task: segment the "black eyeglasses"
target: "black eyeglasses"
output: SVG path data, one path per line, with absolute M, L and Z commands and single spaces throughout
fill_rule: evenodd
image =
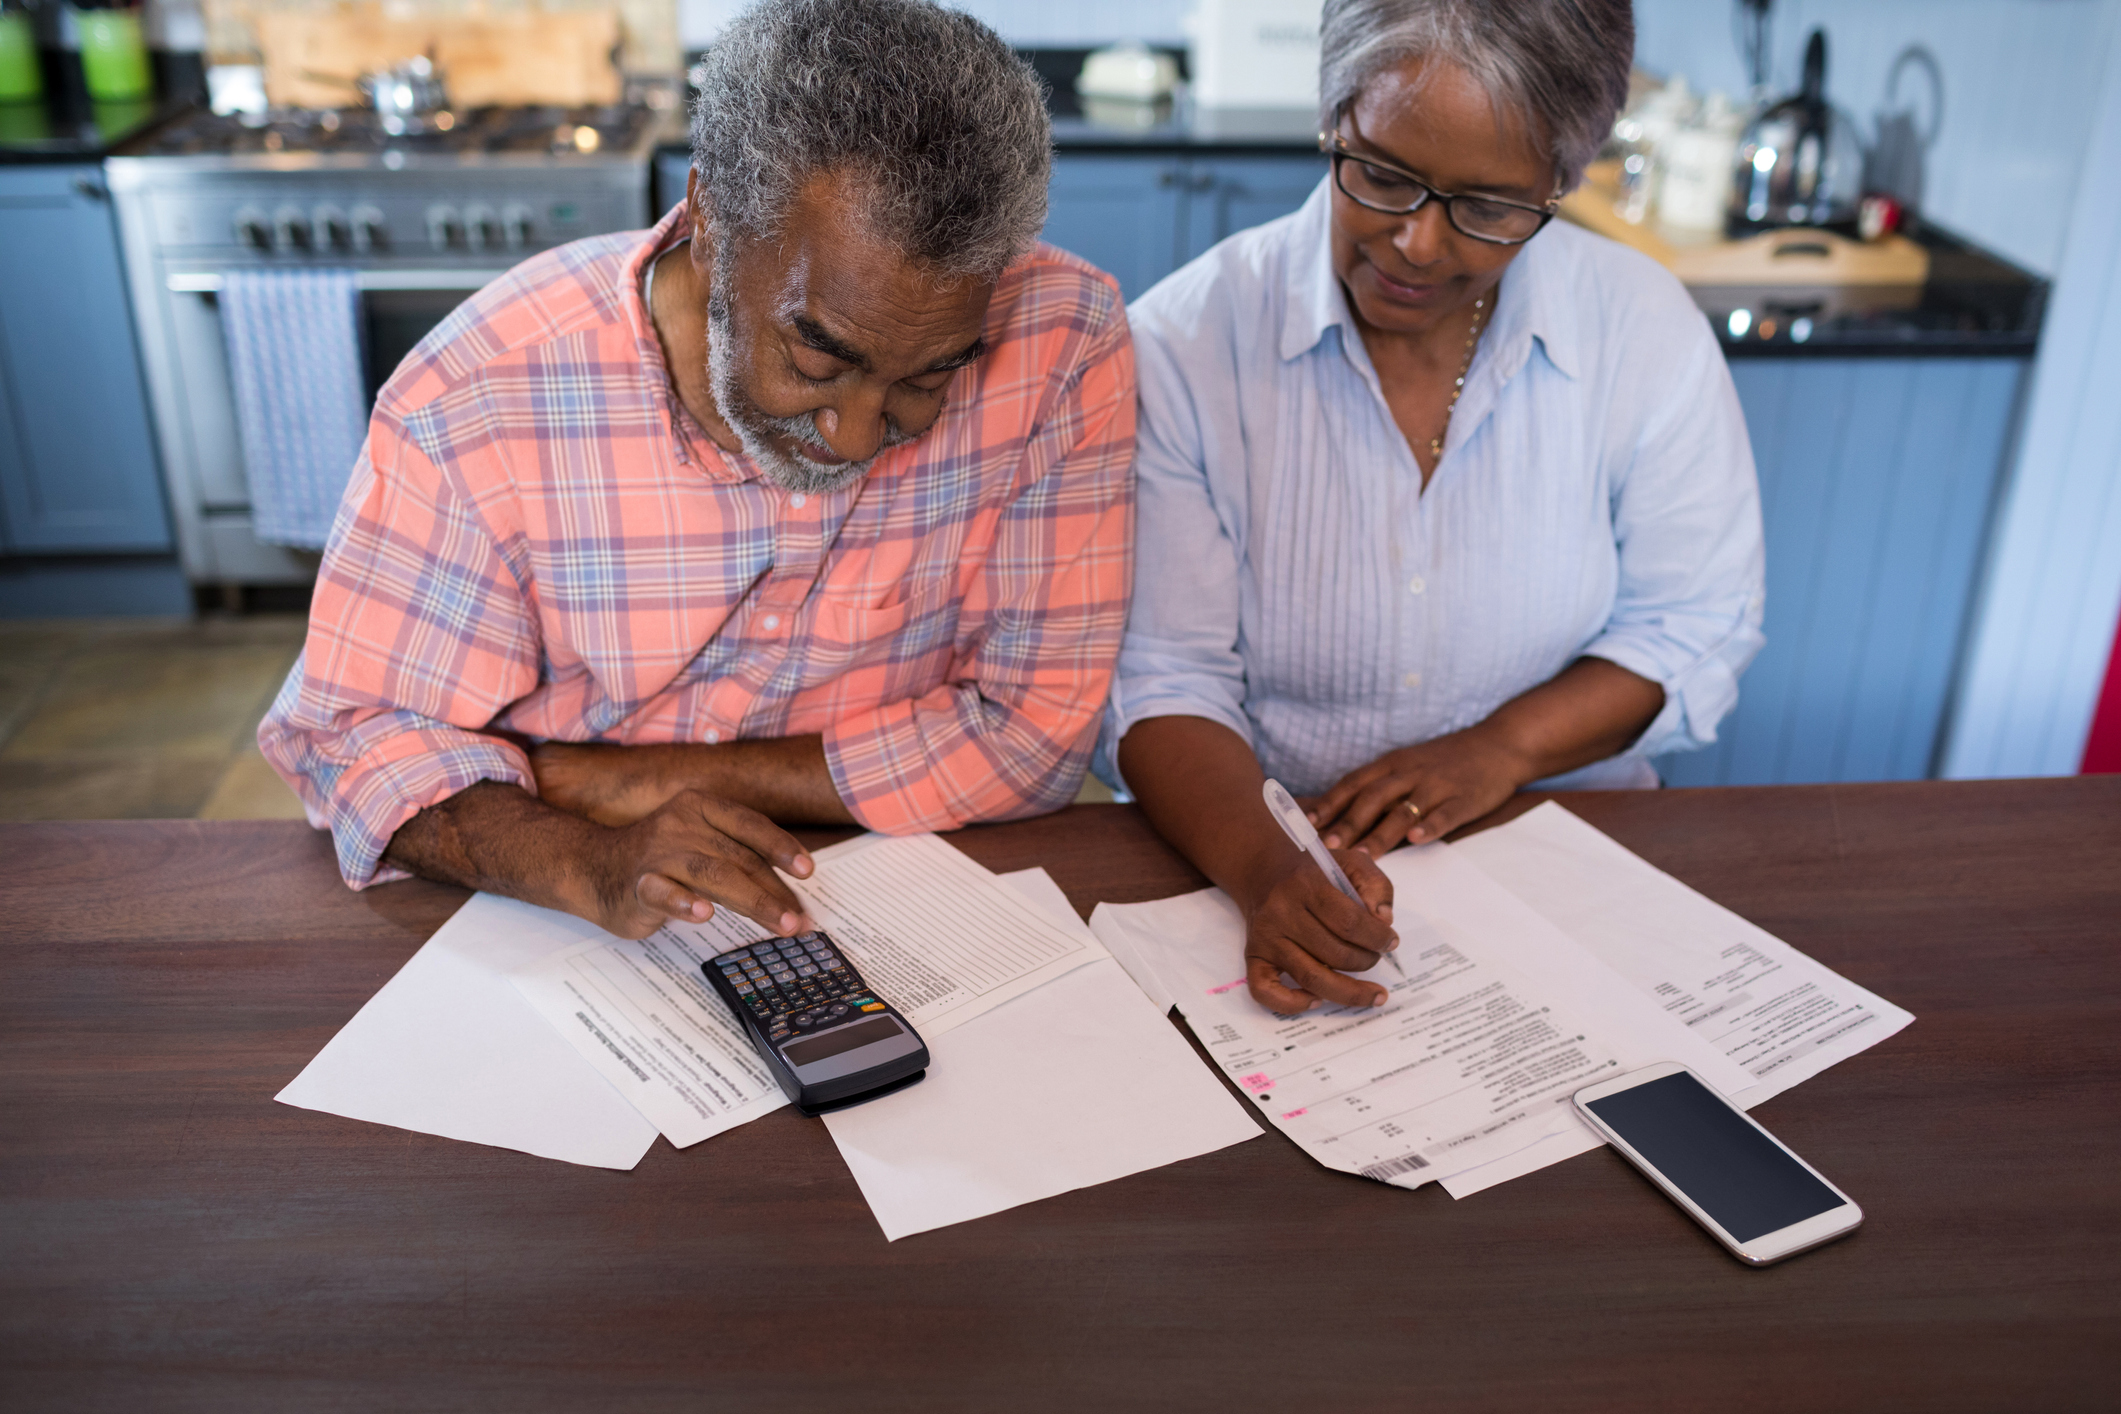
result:
M 1359 205 L 1382 214 L 1401 216 L 1413 214 L 1433 198 L 1442 203 L 1450 224 L 1461 233 L 1476 240 L 1499 245 L 1519 245 L 1538 233 L 1555 216 L 1559 197 L 1540 207 L 1486 196 L 1442 192 L 1406 170 L 1348 150 L 1337 134 L 1321 133 L 1319 148 L 1331 158 L 1337 189 Z

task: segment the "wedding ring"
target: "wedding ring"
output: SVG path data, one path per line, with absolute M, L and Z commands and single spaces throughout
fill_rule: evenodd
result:
M 1423 810 L 1409 798 L 1402 800 L 1401 805 L 1409 811 L 1417 822 L 1423 817 Z

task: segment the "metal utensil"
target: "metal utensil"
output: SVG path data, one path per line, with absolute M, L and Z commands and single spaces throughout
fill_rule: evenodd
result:
M 1739 144 L 1727 225 L 1728 234 L 1739 236 L 1783 226 L 1850 224 L 1856 217 L 1863 176 L 1864 155 L 1852 120 L 1829 103 L 1825 96 L 1827 51 L 1825 31 L 1815 28 L 1807 42 L 1802 90 L 1767 109 L 1748 127 Z
M 453 125 L 437 121 L 450 110 L 444 79 L 426 56 L 416 56 L 391 68 L 363 75 L 355 84 L 377 114 L 379 125 L 390 135 L 404 135 L 420 133 Z

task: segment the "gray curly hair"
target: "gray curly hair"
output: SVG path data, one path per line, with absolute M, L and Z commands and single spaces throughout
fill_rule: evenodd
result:
M 1507 116 L 1526 123 L 1531 137 L 1551 152 L 1558 189 L 1572 189 L 1604 140 L 1626 99 L 1634 45 L 1634 24 L 1630 0 L 1325 0 L 1321 23 L 1320 124 L 1329 132 L 1363 88 L 1382 72 L 1412 60 L 1435 57 L 1466 71 Z
M 992 278 L 1031 247 L 1045 222 L 1052 136 L 1040 82 L 1031 68 L 980 21 L 924 0 L 762 0 L 729 24 L 701 64 L 692 127 L 693 162 L 705 212 L 719 227 L 752 239 L 774 235 L 802 184 L 818 172 L 845 170 L 855 179 L 849 199 L 870 232 L 946 276 Z

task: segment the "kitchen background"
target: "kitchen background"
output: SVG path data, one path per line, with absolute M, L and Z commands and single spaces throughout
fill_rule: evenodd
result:
M 248 740 L 298 645 L 308 577 L 304 455 L 338 464 L 327 436 L 276 444 L 258 415 L 275 395 L 258 359 L 302 269 L 313 272 L 346 337 L 320 352 L 342 395 L 312 421 L 357 430 L 362 404 L 403 351 L 467 292 L 529 252 L 590 231 L 639 225 L 683 183 L 681 56 L 710 44 L 732 0 L 596 0 L 536 6 L 427 1 L 349 16 L 308 0 L 174 0 L 143 15 L 153 92 L 113 98 L 100 25 L 126 12 L 0 2 L 0 818 L 289 814 L 294 805 Z M 1746 406 L 1769 520 L 1769 642 L 1716 749 L 1660 763 L 1674 785 L 2121 770 L 2121 680 L 2109 681 L 2121 595 L 2121 212 L 2121 0 L 1636 0 L 1641 100 L 1569 216 L 1672 263 L 1720 333 Z M 1113 271 L 1131 296 L 1224 235 L 1294 208 L 1323 172 L 1284 51 L 1317 11 L 1300 0 L 965 0 L 1054 83 L 1058 151 L 1049 236 Z M 1868 152 L 1863 190 L 1899 196 L 1908 231 L 1871 241 L 1734 245 L 1699 228 L 1755 102 L 1797 92 L 1812 30 L 1826 33 L 1825 96 Z M 392 62 L 388 26 L 427 26 L 457 111 L 432 113 L 424 76 L 404 71 L 356 98 L 349 81 Z M 42 42 L 40 97 L 8 101 L 10 23 Z M 1087 52 L 1131 40 L 1154 52 L 1116 58 L 1076 92 Z M 206 112 L 204 50 L 218 108 L 300 104 L 247 118 Z M 1177 101 L 1139 98 L 1170 77 L 1166 51 L 1182 75 Z M 1686 154 L 1715 154 L 1713 191 Z

